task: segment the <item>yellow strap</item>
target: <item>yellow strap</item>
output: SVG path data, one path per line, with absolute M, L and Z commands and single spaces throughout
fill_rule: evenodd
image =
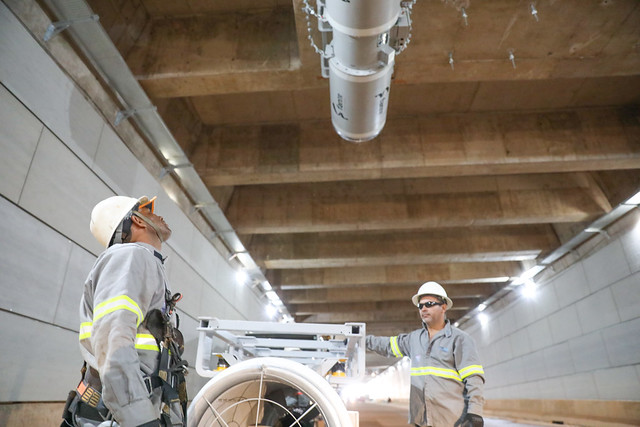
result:
M 448 378 L 453 379 L 457 381 L 463 381 L 458 373 L 458 372 L 452 369 L 440 368 L 435 367 L 431 366 L 426 366 L 424 367 L 419 367 L 411 368 L 411 376 L 418 376 L 431 375 L 444 378 Z
M 398 337 L 396 336 L 392 336 L 394 337 L 390 337 L 390 343 L 391 349 L 395 357 L 404 357 L 404 356 L 400 350 L 398 344 Z
M 94 312 L 93 321 L 95 322 L 102 317 L 110 313 L 120 310 L 128 310 L 137 315 L 137 321 L 136 326 L 138 326 L 142 323 L 144 316 L 137 303 L 126 295 L 121 295 L 107 300 L 95 307 Z
M 464 379 L 470 376 L 470 375 L 477 374 L 484 375 L 484 371 L 482 366 L 480 365 L 471 365 L 459 370 L 460 378 Z

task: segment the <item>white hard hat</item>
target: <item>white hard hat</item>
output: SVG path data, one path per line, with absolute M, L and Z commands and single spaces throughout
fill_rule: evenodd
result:
M 148 196 L 143 196 L 138 199 L 124 196 L 112 196 L 98 203 L 93 209 L 91 215 L 90 228 L 91 232 L 94 236 L 105 248 L 108 247 L 114 233 L 122 221 L 128 214 L 138 203 L 143 204 L 149 201 Z
M 445 300 L 447 305 L 447 309 L 450 309 L 453 305 L 452 300 L 448 297 L 446 292 L 444 288 L 438 283 L 433 281 L 428 281 L 421 285 L 417 293 L 412 297 L 412 301 L 414 305 L 418 306 L 420 298 L 425 295 L 433 295 L 441 297 Z

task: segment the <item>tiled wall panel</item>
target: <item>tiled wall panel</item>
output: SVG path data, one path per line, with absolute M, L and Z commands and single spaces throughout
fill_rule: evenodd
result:
M 589 286 L 591 292 L 595 292 L 631 274 L 629 265 L 624 255 L 624 251 L 620 240 L 616 240 L 588 258 L 583 262 L 584 268 Z
M 234 319 L 265 320 L 264 303 L 247 284 L 238 285 L 228 261 L 199 232 L 160 184 L 159 178 L 138 162 L 115 133 L 111 123 L 106 123 L 68 77 L 8 10 L 4 4 L 0 3 L 0 150 L 0 218 L 0 289 L 1 340 L 10 351 L 4 352 L 0 369 L 0 402 L 13 401 L 62 400 L 78 381 L 81 358 L 78 348 L 78 309 L 84 281 L 97 255 L 104 250 L 93 238 L 88 227 L 91 210 L 97 202 L 111 195 L 158 196 L 157 212 L 164 217 L 175 233 L 163 248 L 163 255 L 170 255 L 167 270 L 174 290 L 186 293 L 181 317 L 181 329 L 185 337 L 187 359 L 194 366 L 197 337 L 197 316 L 205 314 Z M 191 397 L 205 381 L 192 370 L 189 383 Z
M 72 245 L 65 237 L 5 199 L 0 197 L 0 232 L 0 286 L 0 307 L 5 310 L 31 317 L 46 322 L 53 322 L 57 304 L 62 290 Z M 11 341 L 3 341 L 10 348 Z
M 0 193 L 12 201 L 17 203 L 42 131 L 43 126 L 13 95 L 0 84 L 0 153 L 0 171 L 2 171 L 2 179 L 0 179 Z

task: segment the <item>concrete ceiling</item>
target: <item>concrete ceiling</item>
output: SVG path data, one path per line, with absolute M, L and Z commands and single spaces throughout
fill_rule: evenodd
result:
M 386 127 L 377 139 L 357 145 L 340 140 L 330 122 L 328 81 L 320 76 L 320 59 L 309 44 L 302 0 L 90 0 L 90 4 L 121 53 L 250 252 L 297 321 L 324 322 L 365 321 L 370 332 L 384 334 L 413 329 L 420 323 L 409 299 L 422 282 L 433 279 L 445 285 L 455 304 L 448 317 L 459 319 L 531 265 L 640 189 L 640 3 L 635 0 L 495 0 L 475 1 L 419 0 L 413 8 L 411 44 L 396 59 Z M 538 11 L 539 21 L 530 13 L 532 2 Z M 468 15 L 468 26 L 462 18 L 462 6 Z

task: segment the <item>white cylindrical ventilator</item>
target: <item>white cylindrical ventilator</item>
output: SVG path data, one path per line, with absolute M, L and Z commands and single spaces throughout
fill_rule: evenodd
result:
M 333 30 L 332 46 L 334 55 L 329 61 L 329 72 L 332 124 L 340 137 L 353 142 L 360 142 L 372 139 L 378 135 L 384 126 L 386 118 L 391 78 L 394 64 L 395 50 L 389 46 L 389 32 L 396 23 L 400 14 L 400 1 L 394 0 L 327 0 L 325 11 L 326 18 Z
M 269 357 L 259 357 L 239 362 L 214 376 L 197 394 L 189 407 L 187 415 L 188 427 L 257 426 L 276 425 L 298 426 L 312 418 L 321 418 L 327 427 L 351 427 L 352 423 L 344 404 L 332 386 L 320 375 L 306 366 L 288 359 Z

